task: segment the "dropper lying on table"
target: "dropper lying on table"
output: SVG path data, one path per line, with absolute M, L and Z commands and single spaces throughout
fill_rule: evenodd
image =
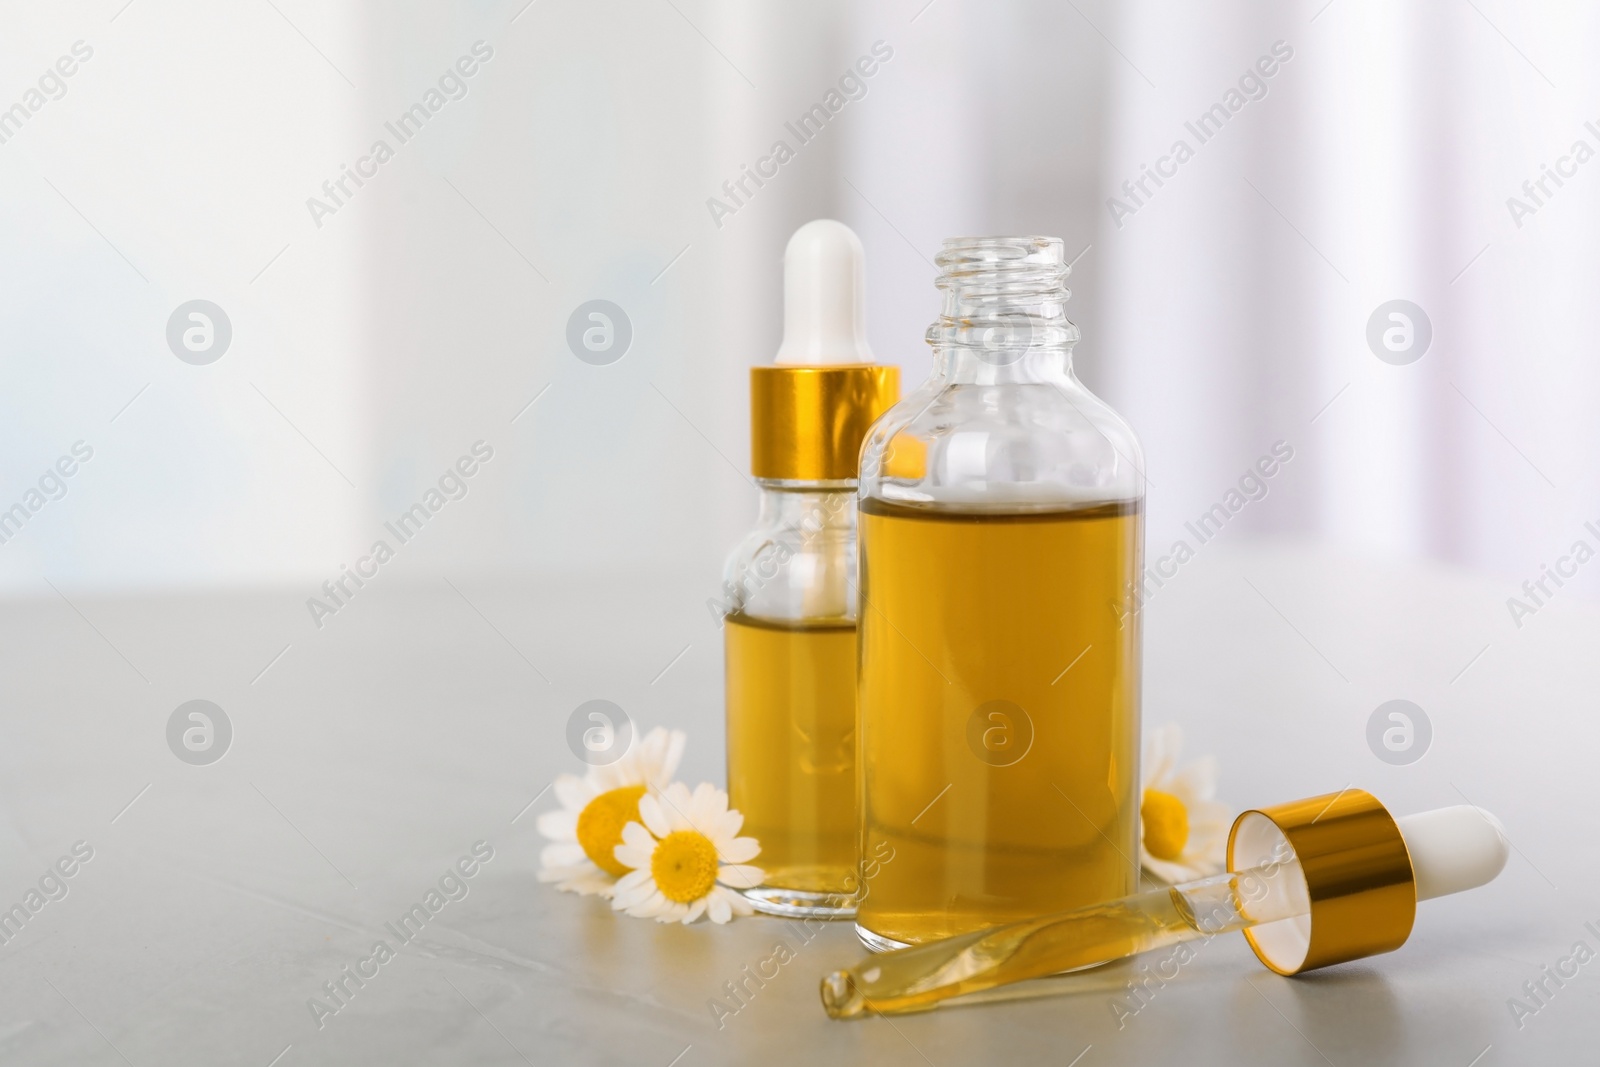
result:
M 824 1010 L 836 1019 L 927 1010 L 950 998 L 1106 962 L 1165 946 L 1235 930 L 1242 930 L 1258 958 L 1273 971 L 1288 975 L 1393 950 L 1405 942 L 1412 927 L 1416 902 L 1480 886 L 1493 879 L 1504 866 L 1510 845 L 1497 818 L 1482 809 L 1463 804 L 1395 819 L 1368 792 L 1349 790 L 1241 814 L 1230 831 L 1227 854 L 1229 872 L 1104 903 L 876 955 L 821 980 Z

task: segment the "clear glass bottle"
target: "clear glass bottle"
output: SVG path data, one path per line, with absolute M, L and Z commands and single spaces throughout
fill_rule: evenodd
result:
M 860 612 L 859 714 L 863 855 L 888 855 L 857 912 L 857 934 L 874 950 L 918 943 L 1128 895 L 1137 887 L 1140 621 L 1132 595 L 1141 570 L 1144 482 L 1139 444 L 1127 424 L 1074 377 L 1070 353 L 1080 334 L 1065 314 L 1067 270 L 1060 240 L 1036 237 L 947 239 L 938 258 L 944 311 L 926 336 L 935 353 L 933 377 L 875 423 L 864 447 L 860 493 Z
M 763 851 L 755 861 L 767 874 L 765 885 L 744 893 L 761 910 L 783 915 L 853 915 L 859 823 L 856 790 L 856 559 L 855 480 L 804 484 L 762 478 L 758 524 L 729 560 L 724 582 L 736 609 L 725 616 L 728 785 L 731 804 L 746 816 L 742 833 L 757 838 Z
M 752 861 L 766 872 L 766 884 L 743 892 L 758 909 L 772 914 L 844 918 L 855 914 L 859 828 L 856 762 L 856 489 L 861 442 L 872 423 L 898 397 L 898 368 L 873 364 L 862 326 L 862 245 L 849 229 L 829 219 L 804 225 L 791 240 L 785 256 L 785 338 L 776 363 L 751 369 L 752 467 L 761 495 L 757 524 L 729 559 L 724 581 L 728 785 L 731 805 L 744 814 L 742 833 L 758 839 L 762 853 Z

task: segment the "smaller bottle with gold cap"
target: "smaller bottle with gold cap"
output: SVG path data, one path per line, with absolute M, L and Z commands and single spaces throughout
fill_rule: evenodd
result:
M 766 884 L 742 891 L 757 910 L 788 916 L 846 918 L 853 916 L 862 870 L 884 857 L 860 857 L 856 767 L 856 495 L 861 443 L 869 427 L 898 397 L 898 367 L 875 364 L 864 333 L 862 245 L 851 229 L 834 220 L 816 220 L 796 230 L 785 251 L 785 334 L 775 364 L 751 368 L 752 472 L 761 491 L 758 522 L 727 562 L 724 584 L 728 785 L 731 804 L 745 815 L 742 833 L 759 839 Z

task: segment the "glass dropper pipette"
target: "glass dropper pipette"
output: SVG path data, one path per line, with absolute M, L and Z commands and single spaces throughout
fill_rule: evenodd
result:
M 1041 918 L 975 932 L 871 957 L 851 969 L 832 972 L 822 983 L 822 1003 L 832 1018 L 850 1018 L 872 1011 L 889 1014 L 924 1010 L 943 1000 L 1023 980 L 1088 967 L 1181 942 L 1306 913 L 1309 907 L 1298 863 L 1284 855 L 1282 862 L 1197 880 Z
M 820 992 L 826 1013 L 837 1019 L 928 1010 L 946 999 L 1098 964 L 1185 941 L 1235 930 L 1245 931 L 1261 962 L 1286 975 L 1398 948 L 1409 933 L 1416 901 L 1486 884 L 1502 869 L 1510 847 L 1497 820 L 1482 809 L 1459 805 L 1394 820 L 1372 796 L 1356 789 L 1339 793 L 1243 814 L 1229 836 L 1229 864 L 1244 857 L 1250 867 L 1104 903 L 877 955 L 823 978 Z

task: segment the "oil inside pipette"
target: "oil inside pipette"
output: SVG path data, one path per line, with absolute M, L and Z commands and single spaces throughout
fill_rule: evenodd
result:
M 1082 968 L 1181 942 L 1305 913 L 1308 903 L 1295 889 L 1305 884 L 1293 860 L 1141 893 L 1110 902 L 869 957 L 854 968 L 834 972 L 822 980 L 821 995 L 825 1011 L 835 1019 L 855 1018 L 870 1012 L 893 1014 L 926 1010 L 947 999 L 1019 981 Z

